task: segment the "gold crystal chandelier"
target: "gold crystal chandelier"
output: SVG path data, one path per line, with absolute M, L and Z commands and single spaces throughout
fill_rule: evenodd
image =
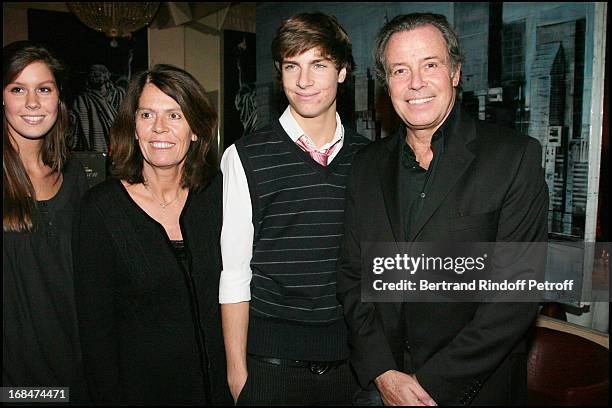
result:
M 97 31 L 103 32 L 112 39 L 111 46 L 117 46 L 116 38 L 123 37 L 129 37 L 131 33 L 143 27 L 149 23 L 155 15 L 159 6 L 160 2 L 67 2 L 68 9 L 83 23 L 89 27 Z

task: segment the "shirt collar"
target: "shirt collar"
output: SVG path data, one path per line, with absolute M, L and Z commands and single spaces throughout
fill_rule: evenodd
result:
M 455 100 L 454 105 L 450 113 L 440 128 L 437 130 L 432 139 L 432 144 L 436 138 L 442 138 L 447 139 L 451 129 L 452 129 L 454 123 L 459 115 L 460 106 L 459 101 Z
M 458 113 L 460 109 L 459 105 L 456 100 L 451 112 L 443 123 L 433 135 L 431 143 L 435 150 L 436 146 L 439 150 L 443 150 L 446 146 L 450 131 L 459 114 Z M 398 130 L 398 142 L 401 149 L 411 149 L 406 142 L 406 125 L 402 122 Z
M 459 108 L 456 102 L 449 115 L 444 122 L 433 135 L 431 143 L 432 149 L 434 153 L 434 160 L 438 158 L 444 152 L 453 122 L 457 119 Z M 400 151 L 400 162 L 407 168 L 413 168 L 416 163 L 417 165 L 415 154 L 411 147 L 406 142 L 406 127 L 403 123 L 400 127 L 398 140 Z
M 305 135 L 309 137 L 300 126 L 294 117 L 291 112 L 290 106 L 287 107 L 279 119 L 280 124 L 292 140 L 295 143 L 301 136 Z M 344 138 L 344 129 L 339 115 L 336 111 L 335 115 L 336 119 L 336 127 L 333 139 L 328 143 L 324 144 L 319 150 L 322 151 L 327 149 Z

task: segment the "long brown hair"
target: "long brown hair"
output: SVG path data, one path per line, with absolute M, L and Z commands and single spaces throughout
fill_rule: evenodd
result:
M 8 84 L 12 83 L 27 66 L 34 62 L 40 62 L 45 63 L 53 74 L 59 94 L 58 118 L 56 122 L 44 139 L 41 150 L 42 162 L 56 172 L 61 171 L 65 162 L 67 153 L 65 135 L 68 125 L 68 109 L 62 98 L 62 84 L 65 72 L 64 65 L 46 48 L 38 44 L 28 41 L 18 41 L 3 47 L 3 91 Z M 36 201 L 35 190 L 22 162 L 18 152 L 11 142 L 6 117 L 3 109 L 3 231 L 23 232 L 32 231 L 35 225 Z
M 198 81 L 186 71 L 170 65 L 158 64 L 151 69 L 140 73 L 132 80 L 110 131 L 112 167 L 112 175 L 131 184 L 143 183 L 143 158 L 138 142 L 135 138 L 136 127 L 135 122 L 135 116 L 140 97 L 146 84 L 153 84 L 164 93 L 174 99 L 179 105 L 193 133 L 197 135 L 197 140 L 191 142 L 184 163 L 181 186 L 194 190 L 206 185 L 210 180 L 215 163 L 210 163 L 211 158 L 207 156 L 210 151 L 217 122 L 217 115 L 213 106 L 206 97 L 204 89 Z

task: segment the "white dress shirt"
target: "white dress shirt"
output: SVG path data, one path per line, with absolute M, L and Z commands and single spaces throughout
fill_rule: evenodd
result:
M 223 154 L 220 167 L 223 174 L 223 219 L 220 244 L 221 248 L 223 267 L 220 278 L 219 297 L 219 303 L 223 304 L 243 302 L 251 300 L 250 285 L 252 274 L 250 264 L 253 254 L 253 240 L 254 230 L 252 222 L 252 205 L 246 175 L 235 146 L 231 145 Z M 305 133 L 293 116 L 289 105 L 279 119 L 280 124 L 294 143 Z M 336 143 L 338 144 L 327 160 L 329 164 L 335 158 L 343 146 L 344 136 L 344 130 L 338 113 L 336 113 L 336 128 L 333 139 L 321 147 L 318 151 L 323 152 Z

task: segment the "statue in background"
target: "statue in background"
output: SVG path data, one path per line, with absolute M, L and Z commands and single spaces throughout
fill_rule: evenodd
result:
M 116 82 L 112 81 L 110 72 L 106 66 L 99 64 L 92 65 L 89 70 L 86 89 L 75 98 L 71 114 L 71 122 L 73 129 L 71 146 L 72 150 L 87 151 L 108 152 L 109 140 L 109 131 L 125 94 L 131 75 L 131 63 L 133 56 L 133 50 L 129 51 L 127 76 L 119 78 Z
M 246 37 L 236 46 L 236 61 L 238 72 L 239 89 L 235 97 L 234 103 L 236 108 L 239 113 L 241 122 L 244 130 L 242 136 L 252 133 L 256 130 L 257 115 L 256 92 L 255 83 L 247 81 L 247 76 L 245 70 L 246 66 L 246 54 L 247 46 Z

